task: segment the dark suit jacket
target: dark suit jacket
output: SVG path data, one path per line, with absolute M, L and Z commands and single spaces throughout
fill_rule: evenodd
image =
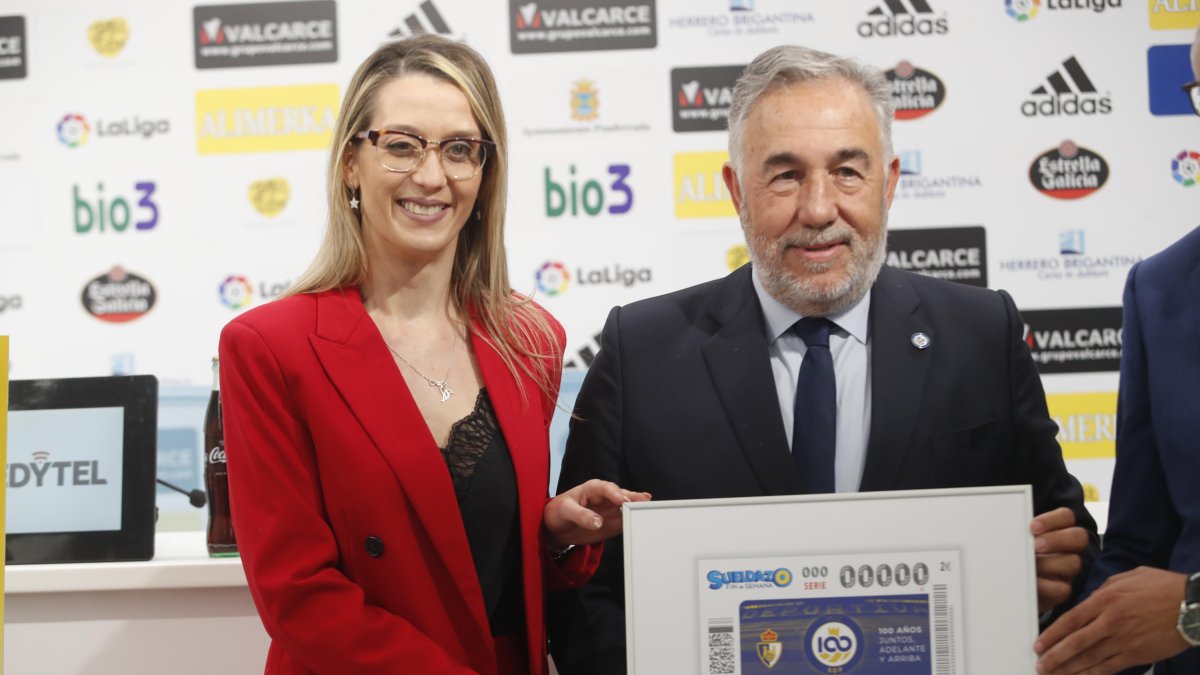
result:
M 267 673 L 496 673 L 497 665 L 486 611 L 448 468 L 379 332 L 363 308 L 357 289 L 288 297 L 243 314 L 225 327 L 220 342 L 222 392 L 232 513 L 240 552 L 254 602 L 272 639 L 266 669 Z M 534 673 L 546 673 L 543 609 L 543 579 L 560 587 L 585 581 L 600 556 L 593 546 L 570 556 L 560 570 L 544 555 L 540 532 L 548 484 L 548 429 L 555 403 L 523 374 L 524 399 L 511 373 L 476 329 L 471 342 L 513 462 L 517 482 L 528 653 Z
M 1124 293 L 1123 346 L 1118 405 L 1116 460 L 1103 554 L 1098 558 L 1087 583 L 1089 593 L 1112 575 L 1145 565 L 1189 574 L 1200 571 L 1200 316 L 1200 227 L 1166 249 L 1131 268 Z M 1200 674 L 1200 649 L 1193 648 L 1158 666 L 1156 673 Z
M 629 489 L 650 491 L 656 500 L 797 494 L 801 486 L 783 428 L 764 333 L 764 321 L 747 265 L 722 279 L 611 311 L 602 333 L 601 350 L 586 376 L 577 404 L 559 485 L 560 491 L 592 477 L 611 479 Z M 1037 513 L 1068 505 L 1094 534 L 1096 526 L 1084 507 L 1080 485 L 1066 472 L 1039 378 L 1022 335 L 1024 325 L 1008 294 L 931 279 L 884 267 L 872 289 L 870 311 L 871 425 L 861 491 L 1032 484 Z M 551 600 L 551 649 L 562 674 L 625 672 L 622 545 L 616 539 L 609 544 L 596 577 L 583 590 Z M 925 332 L 933 342 L 923 351 L 912 346 L 913 333 Z

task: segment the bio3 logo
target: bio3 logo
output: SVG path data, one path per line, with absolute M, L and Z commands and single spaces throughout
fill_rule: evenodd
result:
M 136 230 L 151 230 L 157 226 L 159 219 L 159 208 L 153 196 L 157 188 L 156 183 L 151 181 L 141 181 L 134 184 L 136 195 L 129 198 L 122 196 L 106 199 L 104 183 L 97 183 L 94 201 L 88 195 L 81 195 L 80 185 L 73 185 L 73 195 L 74 205 L 73 214 L 76 234 L 86 234 L 93 231 L 100 233 L 110 230 L 116 232 L 125 232 L 132 223 Z M 129 204 L 135 199 L 134 205 Z
M 848 671 L 861 657 L 863 653 L 861 647 L 863 640 L 861 629 L 851 618 L 840 616 L 829 616 L 814 622 L 810 627 L 806 636 L 806 651 L 810 659 L 820 672 L 837 673 Z
M 568 169 L 568 176 L 562 183 L 553 175 L 550 167 L 544 168 L 545 201 L 546 215 L 554 219 L 565 215 L 576 217 L 582 213 L 588 216 L 596 216 L 604 212 L 614 215 L 621 215 L 630 212 L 634 203 L 634 191 L 627 181 L 632 170 L 629 164 L 611 164 L 606 169 L 612 180 L 606 189 L 600 180 L 590 179 L 580 182 L 576 177 L 576 168 L 573 163 Z

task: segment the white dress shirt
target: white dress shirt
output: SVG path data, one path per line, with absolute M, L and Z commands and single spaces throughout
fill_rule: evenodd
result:
M 830 349 L 833 361 L 836 385 L 835 487 L 837 492 L 857 492 L 862 478 L 867 444 L 870 434 L 870 369 L 869 320 L 870 294 L 869 290 L 859 302 L 841 314 L 825 317 L 837 326 L 830 331 Z M 763 287 L 755 269 L 751 278 L 766 320 L 764 327 L 780 410 L 789 447 L 792 441 L 794 424 L 794 402 L 799 372 L 806 349 L 804 342 L 789 330 L 802 316 L 773 298 Z

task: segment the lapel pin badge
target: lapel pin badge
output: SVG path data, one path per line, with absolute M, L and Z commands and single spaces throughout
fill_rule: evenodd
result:
M 931 338 L 926 333 L 918 332 L 911 335 L 911 342 L 914 347 L 921 350 L 927 349 L 931 344 Z

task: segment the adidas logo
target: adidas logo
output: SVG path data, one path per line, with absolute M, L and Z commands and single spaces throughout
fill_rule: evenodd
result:
M 451 30 L 439 11 L 431 0 L 427 0 L 419 5 L 420 13 L 414 12 L 406 18 L 404 27 L 398 27 L 389 33 L 389 37 L 399 38 L 429 33 L 436 33 L 442 35 L 451 35 Z M 424 15 L 425 19 L 429 25 L 428 30 L 422 22 L 420 14 Z
M 1072 56 L 1062 62 L 1060 67 L 1048 75 L 1044 83 L 1037 86 L 1031 92 L 1032 97 L 1021 104 L 1022 114 L 1027 117 L 1043 116 L 1047 117 L 1060 116 L 1110 114 L 1112 107 L 1110 95 L 1100 95 L 1096 87 L 1077 59 Z
M 866 38 L 883 37 L 945 35 L 948 31 L 948 20 L 945 16 L 935 17 L 934 12 L 927 0 L 884 0 L 881 4 L 868 12 L 868 18 L 858 24 L 857 31 L 860 36 Z
M 603 333 L 597 332 L 592 338 L 590 342 L 582 347 L 574 355 L 569 355 L 564 364 L 564 368 L 586 368 L 591 366 L 599 350 L 599 344 Z

